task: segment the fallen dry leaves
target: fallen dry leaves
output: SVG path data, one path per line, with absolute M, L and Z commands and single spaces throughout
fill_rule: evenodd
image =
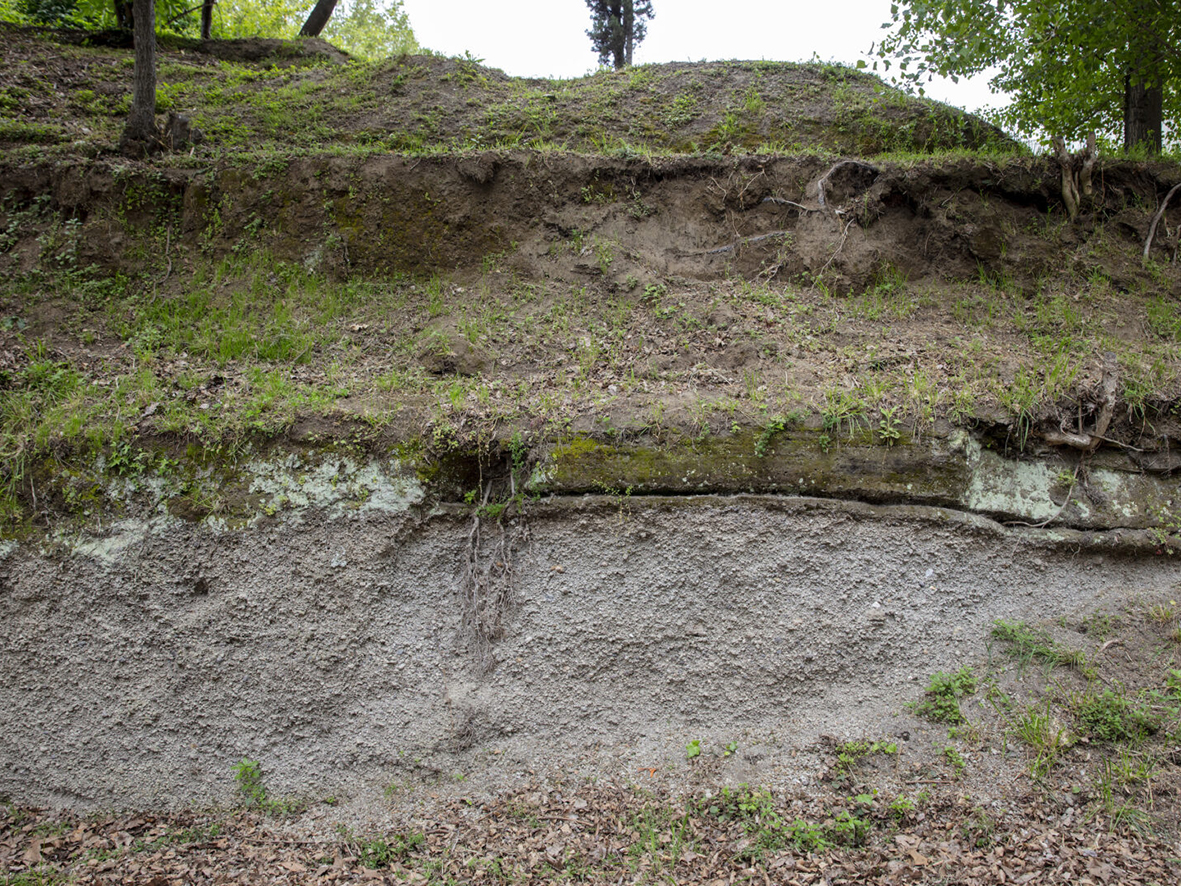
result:
M 630 786 L 587 784 L 569 788 L 535 787 L 481 800 L 442 801 L 425 819 L 421 810 L 405 810 L 406 831 L 349 838 L 309 836 L 300 818 L 278 820 L 249 811 L 86 817 L 8 807 L 0 821 L 0 867 L 15 883 L 174 886 L 181 884 L 462 883 L 619 883 L 890 884 L 929 883 L 982 884 L 1171 884 L 1181 881 L 1181 864 L 1176 847 L 1146 835 L 1110 832 L 1101 818 L 1082 821 L 1053 807 L 1050 799 L 1029 797 L 995 813 L 982 829 L 979 809 L 962 797 L 939 796 L 900 820 L 883 808 L 866 808 L 861 815 L 869 825 L 861 845 L 807 851 L 796 846 L 761 845 L 758 817 L 726 819 L 705 795 L 687 798 L 656 794 Z M 833 798 L 774 798 L 779 821 L 830 822 L 838 816 Z

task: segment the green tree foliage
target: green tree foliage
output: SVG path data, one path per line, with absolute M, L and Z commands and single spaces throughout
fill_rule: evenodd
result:
M 599 55 L 600 65 L 612 64 L 616 70 L 632 64 L 633 49 L 646 37 L 646 21 L 654 16 L 651 0 L 585 0 L 592 17 L 592 26 L 586 33 L 591 39 L 593 48 Z
M 401 0 L 383 3 L 379 0 L 348 0 L 338 7 L 333 17 L 324 30 L 321 36 L 355 56 L 371 60 L 420 51 L 407 15 L 403 9 Z
M 341 0 L 320 36 L 357 57 L 373 59 L 418 51 L 418 45 L 401 0 Z M 292 38 L 298 34 L 313 4 L 306 0 L 219 0 L 214 16 L 213 37 L 247 37 L 258 36 Z
M 14 23 L 74 27 L 95 30 L 115 28 L 119 25 L 114 0 L 0 0 L 0 20 Z M 169 32 L 192 36 L 196 35 L 198 28 L 198 11 L 194 8 L 200 0 L 155 0 L 156 32 Z M 129 12 L 131 4 L 129 0 L 124 5 Z
M 341 0 L 321 36 L 353 55 L 366 60 L 419 51 L 419 47 L 401 0 Z M 219 38 L 270 37 L 295 38 L 314 4 L 312 0 L 218 0 L 213 9 L 212 37 Z M 74 26 L 92 29 L 112 28 L 116 26 L 113 0 L 0 0 L 0 21 Z M 156 0 L 156 29 L 196 37 L 199 29 L 200 0 Z
M 1125 147 L 1141 144 L 1160 151 L 1163 119 L 1176 121 L 1181 110 L 1181 0 L 900 0 L 891 6 L 890 33 L 877 48 L 887 70 L 896 59 L 902 80 L 920 86 L 934 74 L 956 79 L 995 69 L 989 84 L 995 93 L 1009 93 L 1013 101 L 996 113 L 997 121 L 1031 137 L 1060 136 L 1073 141 L 1094 130 L 1109 147 L 1121 137 Z M 1177 144 L 1176 125 L 1167 140 Z

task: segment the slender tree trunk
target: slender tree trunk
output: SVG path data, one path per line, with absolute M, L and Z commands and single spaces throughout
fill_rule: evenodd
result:
M 1125 75 L 1124 94 L 1124 149 L 1129 150 L 1140 144 L 1145 144 L 1150 153 L 1158 154 L 1162 152 L 1163 104 L 1163 89 L 1160 85 L 1149 87 L 1143 82 L 1133 83 L 1132 76 L 1129 72 Z
M 203 0 L 202 4 L 201 13 L 200 33 L 201 39 L 206 40 L 211 39 L 211 32 L 213 9 L 216 0 Z
M 134 50 L 135 54 L 133 99 L 129 116 L 120 143 L 121 150 L 130 155 L 141 155 L 159 147 L 159 136 L 155 121 L 156 80 L 155 61 L 155 0 L 134 0 Z
M 610 36 L 610 47 L 614 69 L 619 70 L 626 64 L 626 40 L 623 25 L 623 18 L 624 0 L 613 0 L 607 7 L 608 16 L 607 25 Z
M 629 67 L 632 65 L 633 52 L 634 22 L 634 0 L 623 0 L 623 25 L 625 41 L 625 65 Z
M 319 35 L 330 19 L 338 0 L 317 0 L 316 4 L 302 28 L 299 36 L 310 37 L 315 37 Z
M 113 4 L 117 27 L 122 30 L 131 30 L 133 27 L 133 15 L 132 0 L 113 0 Z

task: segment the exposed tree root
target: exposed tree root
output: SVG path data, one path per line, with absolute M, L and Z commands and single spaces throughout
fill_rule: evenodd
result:
M 461 630 L 470 644 L 479 670 L 488 674 L 497 667 L 492 645 L 504 635 L 506 615 L 516 598 L 515 556 L 528 540 L 528 527 L 518 519 L 500 519 L 493 523 L 494 531 L 486 532 L 484 522 L 490 490 L 490 485 L 484 495 L 484 500 L 473 516 L 466 547 L 459 589 L 462 616 Z
M 762 199 L 761 203 L 768 203 L 786 206 L 794 208 L 798 210 L 802 213 L 809 213 L 821 211 L 815 208 L 810 208 L 796 202 L 773 196 L 767 196 Z
M 879 175 L 881 170 L 870 164 L 854 160 L 843 160 L 833 165 L 823 177 L 817 181 L 818 201 L 821 207 L 836 212 L 836 208 L 830 206 L 826 192 L 828 181 L 837 171 L 848 168 L 860 168 L 871 172 L 875 175 Z
M 1046 432 L 1042 437 L 1048 444 L 1067 446 L 1089 453 L 1098 448 L 1104 440 L 1114 412 L 1119 377 L 1118 364 L 1114 355 L 1109 353 L 1104 356 L 1104 369 L 1097 415 L 1094 429 L 1089 433 L 1082 430 L 1081 419 L 1079 425 L 1079 431 L 1074 432 L 1063 429 Z
M 1071 221 L 1077 217 L 1082 199 L 1090 197 L 1093 192 L 1092 178 L 1093 168 L 1098 156 L 1095 136 L 1092 131 L 1088 136 L 1086 146 L 1079 154 L 1071 155 L 1067 149 L 1064 139 L 1056 136 L 1053 140 L 1054 150 L 1061 169 L 1061 195 Z
M 690 253 L 681 253 L 685 256 L 709 256 L 732 252 L 744 246 L 755 244 L 769 240 L 788 236 L 791 232 L 784 230 L 779 230 L 763 234 L 742 238 L 728 245 L 709 250 Z
M 1181 182 L 1172 187 L 1166 195 L 1152 221 L 1144 246 L 1142 260 L 1147 263 L 1150 253 L 1151 248 L 1158 226 L 1166 211 L 1171 199 L 1178 190 L 1181 190 Z

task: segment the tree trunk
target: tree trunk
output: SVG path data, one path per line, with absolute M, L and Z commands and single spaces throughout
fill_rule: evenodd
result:
M 202 40 L 207 40 L 211 38 L 211 31 L 213 8 L 216 0 L 203 0 L 201 11 L 200 36 Z
M 300 36 L 307 37 L 317 37 L 329 21 L 338 0 L 318 0 L 300 32 Z
M 159 148 L 159 136 L 155 121 L 156 80 L 155 61 L 155 0 L 134 0 L 133 12 L 134 20 L 134 49 L 135 53 L 133 98 L 130 113 L 120 143 L 120 150 L 135 157 Z
M 632 65 L 633 52 L 634 22 L 634 0 L 623 0 L 623 24 L 625 43 L 625 65 L 629 67 Z
M 1150 153 L 1158 154 L 1162 151 L 1163 105 L 1163 88 L 1159 85 L 1149 87 L 1143 82 L 1133 83 L 1132 76 L 1129 72 L 1125 75 L 1124 94 L 1124 150 L 1130 150 L 1140 144 L 1144 144 Z
M 133 27 L 133 10 L 131 0 L 113 0 L 113 4 L 117 27 L 121 30 L 131 30 Z

